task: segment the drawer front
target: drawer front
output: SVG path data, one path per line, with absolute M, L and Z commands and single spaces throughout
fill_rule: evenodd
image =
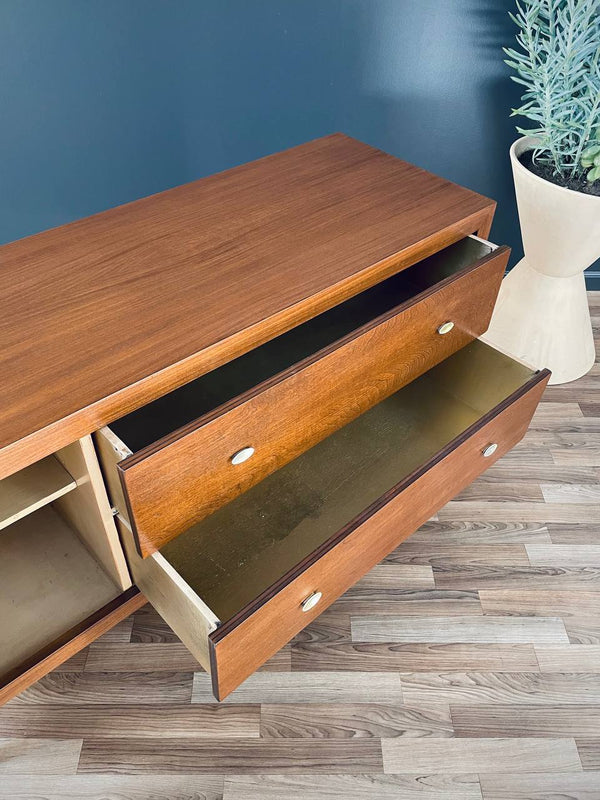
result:
M 332 345 L 156 443 L 123 460 L 117 467 L 128 508 L 119 510 L 128 517 L 137 540 L 138 550 L 145 558 L 179 534 L 421 374 L 486 331 L 509 253 L 508 248 L 498 248 L 463 272 L 445 280 Z M 250 447 L 254 451 L 247 460 L 235 459 L 231 457 Z M 455 325 L 444 335 L 437 331 L 448 320 Z
M 377 510 L 365 511 L 365 520 L 350 532 L 341 530 L 336 537 L 314 553 L 302 564 L 244 612 L 223 625 L 209 635 L 213 689 L 218 699 L 223 699 L 262 664 L 394 548 L 424 523 L 447 502 L 517 443 L 523 437 L 549 377 L 549 373 L 545 371 L 538 374 L 524 387 L 443 451 L 431 462 L 379 501 Z M 302 607 L 305 600 L 319 591 L 322 599 L 311 609 L 304 611 Z M 492 443 L 497 443 L 497 449 L 488 457 L 482 453 Z

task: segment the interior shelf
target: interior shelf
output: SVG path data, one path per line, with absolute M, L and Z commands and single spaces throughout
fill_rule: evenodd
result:
M 52 507 L 47 506 L 29 514 L 5 530 L 0 536 L 0 605 L 3 610 L 0 616 L 0 675 L 6 675 L 115 598 L 121 592 L 73 531 Z
M 19 520 L 62 496 L 76 488 L 76 482 L 54 455 L 48 457 L 0 481 L 0 530 Z

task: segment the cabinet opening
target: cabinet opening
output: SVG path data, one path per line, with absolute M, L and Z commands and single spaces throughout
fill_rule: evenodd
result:
M 0 690 L 68 643 L 108 604 L 112 604 L 132 584 L 122 551 L 90 437 L 83 437 L 39 462 L 0 481 L 0 508 L 4 512 L 0 519 L 0 623 Z
M 283 334 L 240 357 L 156 400 L 110 424 L 110 429 L 131 452 L 136 452 L 209 412 L 336 342 L 363 325 L 379 318 L 398 306 L 416 297 L 447 278 L 457 275 L 493 251 L 494 246 L 475 237 L 467 237 L 441 251 Z
M 0 589 L 2 612 L 0 616 L 0 639 L 3 645 L 0 654 L 0 687 L 18 675 L 30 659 L 119 595 L 121 591 L 75 533 L 50 504 L 15 522 L 0 533 Z
M 476 340 L 274 473 L 161 548 L 160 553 L 222 622 L 228 621 L 335 534 L 371 512 L 385 496 L 400 490 L 402 481 L 430 462 L 449 444 L 532 379 L 536 372 Z

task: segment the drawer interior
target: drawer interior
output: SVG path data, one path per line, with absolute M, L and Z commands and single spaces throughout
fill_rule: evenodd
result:
M 111 424 L 110 429 L 131 452 L 136 452 L 277 374 L 339 340 L 353 331 L 417 296 L 444 280 L 465 270 L 493 251 L 494 246 L 475 237 L 467 237 L 375 286 L 215 370 L 148 404 Z
M 532 379 L 535 372 L 477 340 L 374 407 L 160 549 L 160 554 L 222 622 L 229 620 L 337 532 L 356 523 L 360 516 L 374 507 L 405 478 L 432 461 L 441 450 Z

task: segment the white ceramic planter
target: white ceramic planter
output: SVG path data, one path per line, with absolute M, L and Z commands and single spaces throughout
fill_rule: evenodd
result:
M 536 176 L 520 163 L 518 156 L 535 146 L 536 139 L 524 136 L 512 145 L 510 152 L 525 256 L 503 280 L 489 329 L 482 339 L 538 368 L 547 367 L 552 370 L 551 385 L 575 380 L 588 372 L 596 359 L 583 271 L 600 256 L 600 197 L 569 190 Z

